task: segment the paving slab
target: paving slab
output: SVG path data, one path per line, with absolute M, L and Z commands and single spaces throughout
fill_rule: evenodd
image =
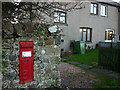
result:
M 102 69 L 99 68 L 95 68 L 90 70 L 93 71 L 99 72 L 104 74 L 108 74 L 112 72 L 113 71 Z
M 69 61 L 70 64 L 78 64 L 79 65 L 81 63 L 73 61 Z
M 61 58 L 61 61 L 67 61 L 69 59 L 63 58 Z
M 120 74 L 116 73 L 107 74 L 110 75 L 108 76 L 114 77 L 118 79 L 120 79 Z
M 92 68 L 92 66 L 85 64 L 80 64 L 81 67 L 88 68 L 86 69 Z
M 0 73 L 0 90 L 2 90 L 2 76 L 3 78 L 1 71 Z

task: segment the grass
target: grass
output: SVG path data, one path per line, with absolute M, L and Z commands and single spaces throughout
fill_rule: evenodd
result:
M 95 73 L 96 80 L 97 79 L 99 80 L 95 82 L 91 85 L 91 86 L 95 88 L 120 88 L 120 84 L 119 80 L 108 76 L 103 74 Z
M 92 74 L 96 77 L 94 78 L 98 80 L 99 81 L 96 81 L 92 84 L 90 85 L 94 88 L 120 88 L 120 80 L 116 79 L 104 74 L 96 72 L 90 71 L 86 69 L 84 70 L 91 72 L 86 74 Z M 87 50 L 85 54 L 70 54 L 72 55 L 68 58 L 69 59 L 64 62 L 72 61 L 76 61 L 77 62 L 86 64 L 91 65 L 93 61 L 94 62 L 98 62 L 98 51 L 99 53 L 98 49 L 95 49 L 91 50 Z M 76 64 L 75 66 L 77 66 Z M 78 67 L 80 67 L 79 65 Z
M 117 79 L 109 76 L 105 74 L 100 73 L 92 71 L 91 71 L 88 69 L 83 69 L 86 71 L 87 75 L 91 75 L 91 74 L 95 76 L 95 79 L 98 81 L 96 81 L 92 84 L 90 85 L 94 88 L 120 88 L 120 80 Z M 81 77 L 83 76 L 78 75 Z M 76 64 L 75 66 L 77 66 Z M 80 67 L 79 65 L 78 67 Z
M 91 65 L 93 61 L 94 62 L 98 62 L 98 49 L 91 49 L 93 50 L 88 50 L 84 53 L 86 54 L 72 54 L 69 58 L 68 60 L 70 61 L 74 61 L 86 64 Z

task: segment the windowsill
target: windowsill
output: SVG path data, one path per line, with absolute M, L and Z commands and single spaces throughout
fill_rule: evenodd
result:
M 64 23 L 54 22 L 55 25 L 61 25 L 68 26 L 68 24 Z
M 102 17 L 108 17 L 108 14 L 107 16 L 103 15 L 99 15 Z
M 105 40 L 105 42 L 114 42 L 114 40 Z
M 90 15 L 91 15 L 100 16 L 97 14 L 90 13 Z
M 87 42 L 89 41 L 84 42 L 87 44 L 91 44 L 92 42 L 91 41 Z

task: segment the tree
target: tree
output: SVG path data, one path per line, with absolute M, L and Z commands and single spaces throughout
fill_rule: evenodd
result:
M 14 36 L 13 37 L 14 39 L 21 36 L 21 34 L 18 34 L 16 29 L 15 27 L 15 23 L 20 23 L 25 24 L 22 26 L 26 26 L 25 25 L 26 22 L 29 26 L 29 30 L 34 31 L 33 33 L 36 34 L 40 34 L 46 36 L 46 32 L 48 36 L 48 30 L 46 30 L 48 26 L 50 26 L 54 25 L 54 12 L 56 9 L 63 10 L 65 12 L 70 12 L 71 10 L 80 9 L 82 8 L 82 2 L 78 1 L 72 2 L 17 2 L 19 3 L 13 2 L 3 2 L 2 5 L 2 12 L 3 16 L 2 19 L 4 24 L 3 25 L 3 29 L 5 25 L 6 26 L 5 22 L 12 22 L 13 24 L 13 33 L 9 35 L 6 33 L 9 31 L 4 31 L 4 28 L 3 31 L 3 39 L 5 34 L 9 39 L 10 37 L 7 36 Z M 49 18 L 49 20 L 46 20 L 46 18 Z M 37 20 L 38 22 L 36 25 Z M 57 33 L 59 33 L 58 31 Z M 31 30 L 32 29 L 34 30 Z
M 13 22 L 17 20 L 19 22 L 21 22 L 29 19 L 31 21 L 34 19 L 38 19 L 42 22 L 40 23 L 44 22 L 44 20 L 46 17 L 53 18 L 54 12 L 56 8 L 62 10 L 66 11 L 64 12 L 70 11 L 74 9 L 80 9 L 82 8 L 81 4 L 82 6 L 82 2 L 78 1 L 74 2 L 17 2 L 19 3 L 13 2 L 3 2 L 2 6 L 3 20 L 11 21 Z

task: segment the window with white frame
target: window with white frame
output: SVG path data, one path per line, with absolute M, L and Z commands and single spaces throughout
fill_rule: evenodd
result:
M 105 41 L 108 42 L 114 41 L 114 30 L 112 29 L 106 29 L 105 32 Z
M 107 7 L 108 6 L 101 5 L 101 16 L 107 16 L 107 9 L 108 11 Z
M 98 12 L 98 4 L 94 3 L 91 3 L 90 10 L 91 15 L 92 14 L 96 14 L 97 16 Z

